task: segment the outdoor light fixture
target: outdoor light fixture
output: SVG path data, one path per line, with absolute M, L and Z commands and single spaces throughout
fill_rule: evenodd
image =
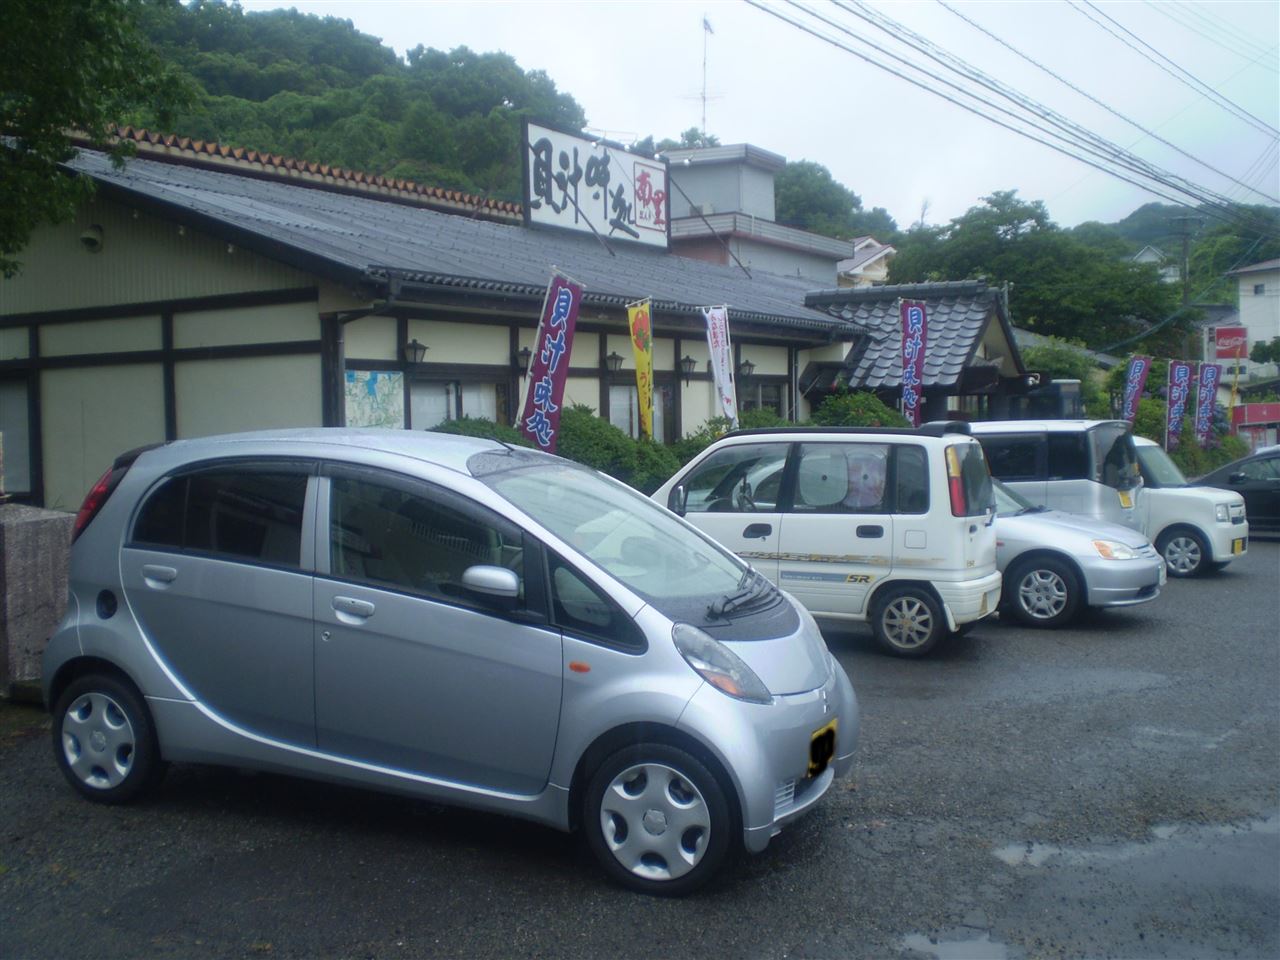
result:
M 532 352 L 530 348 L 526 346 L 520 349 L 516 355 L 517 365 L 520 374 L 523 375 L 527 374 L 529 368 Z
M 429 348 L 415 338 L 404 344 L 402 348 L 402 354 L 405 362 L 410 365 L 418 365 L 422 363 L 425 357 L 426 352 Z
M 745 358 L 739 363 L 737 372 L 740 379 L 748 379 L 755 373 L 755 364 Z
M 691 376 L 696 369 L 697 361 L 688 354 L 679 361 L 680 368 L 686 386 L 689 384 Z
M 610 352 L 605 359 L 605 364 L 609 373 L 616 373 L 621 369 L 624 357 L 615 352 Z

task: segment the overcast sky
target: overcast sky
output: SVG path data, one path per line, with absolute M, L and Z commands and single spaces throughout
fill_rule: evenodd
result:
M 476 51 L 505 51 L 525 70 L 541 69 L 582 105 L 592 130 L 624 142 L 651 134 L 660 139 L 701 124 L 704 39 L 707 58 L 706 128 L 724 143 L 751 143 L 794 160 L 815 160 L 862 197 L 864 207 L 884 206 L 903 228 L 920 219 L 945 223 L 996 190 L 1016 189 L 1023 198 L 1044 200 L 1058 224 L 1117 220 L 1156 196 L 994 125 L 739 0 L 715 2 L 443 2 L 307 0 L 290 4 L 240 0 L 249 12 L 283 6 L 348 19 L 401 54 L 419 44 L 445 50 L 464 45 Z M 1280 4 L 1276 2 L 1074 2 L 953 2 L 949 5 L 1010 46 L 1196 159 L 1191 160 L 1053 79 L 934 0 L 903 0 L 870 6 L 993 77 L 1168 172 L 1233 199 L 1265 203 L 1222 173 L 1280 197 L 1276 136 L 1236 117 L 1153 63 L 1161 55 L 1271 128 L 1280 127 L 1280 78 L 1277 74 Z M 819 25 L 820 32 L 875 56 L 852 37 L 871 39 L 900 60 L 908 54 L 890 36 L 836 5 L 802 2 L 850 32 Z M 778 2 L 770 9 L 814 24 L 791 4 Z M 1126 42 L 1107 33 L 1085 14 L 1105 23 Z

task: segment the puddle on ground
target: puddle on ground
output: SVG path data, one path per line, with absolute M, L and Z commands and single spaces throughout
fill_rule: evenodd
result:
M 919 934 L 913 934 L 904 938 L 903 944 L 906 949 L 934 957 L 938 960 L 1009 960 L 1010 956 L 1008 949 L 1003 944 L 991 940 L 988 933 L 974 939 L 964 940 L 935 939 Z
M 1145 842 L 1087 848 L 1058 847 L 1054 845 L 1026 842 L 1006 845 L 993 850 L 993 855 L 1010 866 L 1040 867 L 1052 859 L 1064 865 L 1077 866 L 1091 863 L 1124 861 L 1152 851 L 1152 842 Z M 1150 830 L 1154 840 L 1164 842 L 1174 840 L 1191 845 L 1208 843 L 1215 838 L 1248 834 L 1268 835 L 1280 833 L 1280 814 L 1268 818 L 1233 824 L 1203 826 L 1187 824 L 1175 824 L 1155 826 Z

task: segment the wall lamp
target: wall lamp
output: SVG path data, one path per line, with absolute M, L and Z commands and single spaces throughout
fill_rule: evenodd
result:
M 424 360 L 426 352 L 429 348 L 414 338 L 402 346 L 402 355 L 405 362 L 410 365 L 414 366 L 422 364 Z
M 688 354 L 679 361 L 680 370 L 683 376 L 685 385 L 689 384 L 691 376 L 694 372 L 698 362 Z
M 754 374 L 756 367 L 750 360 L 744 359 L 739 363 L 737 370 L 738 377 L 743 380 L 749 379 Z
M 527 374 L 531 360 L 532 352 L 530 348 L 526 346 L 520 349 L 516 355 L 516 361 L 518 370 L 521 376 Z
M 624 357 L 615 352 L 611 352 L 604 360 L 605 366 L 609 373 L 616 373 L 621 369 Z

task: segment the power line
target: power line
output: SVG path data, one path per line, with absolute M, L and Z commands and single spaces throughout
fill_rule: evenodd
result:
M 1189 4 L 1156 3 L 1151 0 L 1142 0 L 1148 7 L 1175 23 L 1205 40 L 1241 58 L 1249 61 L 1251 65 L 1261 59 L 1274 53 L 1244 38 L 1236 37 L 1225 31 L 1217 21 L 1196 10 Z M 1205 31 L 1207 28 L 1223 39 L 1216 38 Z M 1277 72 L 1275 67 L 1263 64 L 1271 72 Z M 1190 18 L 1200 21 L 1200 25 L 1192 22 Z M 1240 46 L 1232 46 L 1228 41 L 1232 41 Z
M 1238 118 L 1269 136 L 1280 136 L 1280 131 L 1246 111 L 1162 54 L 1105 13 L 1098 9 L 1088 0 L 1068 1 L 1072 7 L 1096 25 L 1174 78 L 1210 101 L 1218 101 L 1215 105 L 1226 109 Z M 1174 68 L 1170 69 L 1148 55 L 1089 13 L 1084 7 L 1094 11 Z
M 1116 110 L 1103 101 L 1095 97 L 1010 44 L 943 0 L 936 0 L 942 7 L 994 41 L 1095 104 L 1149 136 L 1203 167 L 1275 203 L 1280 203 L 1280 199 L 1272 196 L 1238 179 L 1189 153 L 1170 141 Z
M 901 63 L 1020 123 L 1030 124 L 1035 130 L 1066 143 L 1070 149 L 1040 139 L 1019 128 L 1011 129 L 1077 159 L 1095 166 L 1075 151 L 1083 150 L 1109 166 L 1098 168 L 1175 203 L 1183 202 L 1144 184 L 1128 178 L 1113 168 L 1118 166 L 1170 189 L 1175 190 L 1216 211 L 1217 217 L 1254 229 L 1241 212 L 1232 209 L 1231 200 L 1156 167 L 1004 85 L 895 21 L 860 2 L 860 10 L 852 10 L 838 0 L 834 0 L 837 7 L 874 25 L 898 42 L 910 47 L 950 70 L 993 91 L 1031 115 L 1033 120 L 1017 114 L 940 75 L 904 58 L 898 58 Z M 883 47 L 793 0 L 786 2 L 816 20 L 887 56 L 895 56 Z M 809 32 L 901 77 L 896 71 L 820 34 Z M 1000 125 L 1005 125 L 990 115 L 963 105 L 979 115 Z M 1061 133 L 1046 130 L 1037 122 L 1046 120 Z

